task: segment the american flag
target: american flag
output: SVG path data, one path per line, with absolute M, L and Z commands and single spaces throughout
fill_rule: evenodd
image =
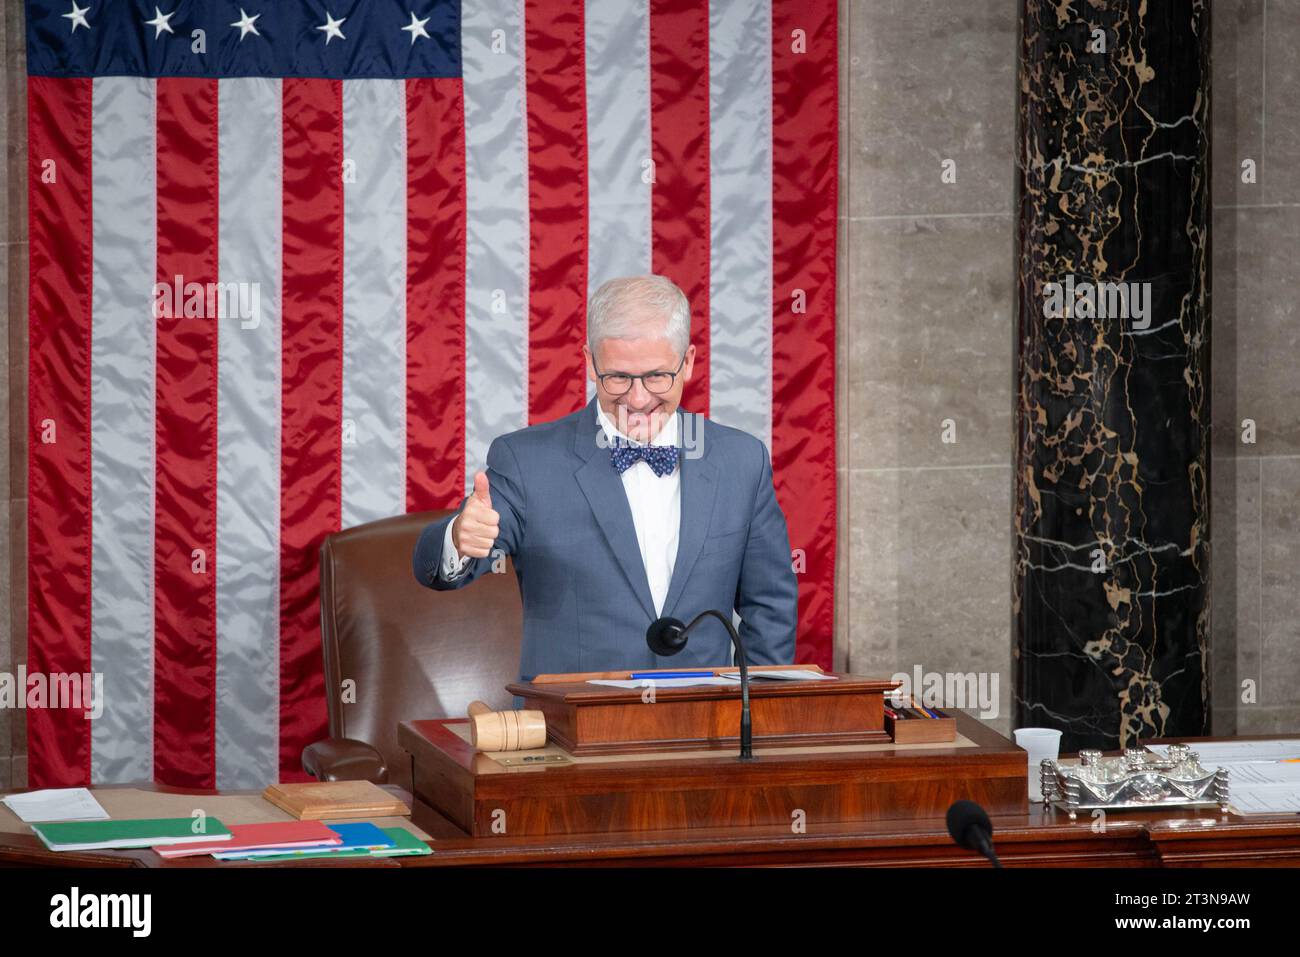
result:
M 30 708 L 26 717 L 31 786 L 151 780 L 178 786 L 252 787 L 301 777 L 301 748 L 326 734 L 317 588 L 317 550 L 326 533 L 402 512 L 458 506 L 494 436 L 580 409 L 589 395 L 581 353 L 588 293 L 607 277 L 654 272 L 670 275 L 690 297 L 698 359 L 682 405 L 766 440 L 801 582 L 798 660 L 830 665 L 835 529 L 834 339 L 837 160 L 836 2 L 831 0 L 28 0 L 30 257 L 28 675 L 103 674 L 102 714 L 88 720 L 80 708 Z

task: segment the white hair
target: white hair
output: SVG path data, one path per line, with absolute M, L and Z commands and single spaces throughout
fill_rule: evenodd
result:
M 673 281 L 663 275 L 650 274 L 610 279 L 603 283 L 590 298 L 587 315 L 587 342 L 593 355 L 601 341 L 612 338 L 617 339 L 645 337 L 650 331 L 644 318 L 634 314 L 634 307 L 643 307 L 654 310 L 664 317 L 662 332 L 677 355 L 684 355 L 689 345 L 690 335 L 690 307 L 686 296 Z

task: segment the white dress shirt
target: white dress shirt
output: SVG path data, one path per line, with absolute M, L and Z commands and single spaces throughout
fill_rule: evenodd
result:
M 639 460 L 620 475 L 632 515 L 639 549 L 657 616 L 662 613 L 677 554 L 680 523 L 680 461 L 673 472 L 665 476 L 657 476 L 645 461 Z M 458 556 L 452 541 L 452 521 L 445 534 L 440 575 L 447 582 L 459 577 L 469 565 L 470 556 Z M 678 416 L 674 413 L 651 442 L 652 445 L 675 445 L 678 437 Z M 619 432 L 597 402 L 597 418 L 611 446 L 616 435 L 638 445 Z

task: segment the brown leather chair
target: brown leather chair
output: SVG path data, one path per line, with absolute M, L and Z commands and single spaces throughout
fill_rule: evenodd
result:
M 412 551 L 422 528 L 452 511 L 435 511 L 392 517 L 341 531 L 325 538 L 320 551 L 321 628 L 330 737 L 303 749 L 304 770 L 321 780 L 369 780 L 410 790 L 410 757 L 397 745 L 397 726 L 403 720 L 464 715 L 471 700 L 480 699 L 495 707 L 510 708 L 513 699 L 503 687 L 518 676 L 523 607 L 512 563 L 505 574 L 488 574 L 459 591 L 435 592 L 417 583 L 412 570 Z M 353 682 L 348 694 L 343 682 Z

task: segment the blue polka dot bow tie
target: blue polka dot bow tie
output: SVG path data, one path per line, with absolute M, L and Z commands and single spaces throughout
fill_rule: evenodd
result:
M 630 445 L 617 438 L 610 450 L 612 465 L 620 474 L 624 472 L 639 460 L 644 460 L 658 477 L 663 477 L 673 472 L 678 460 L 678 448 L 673 445 Z

